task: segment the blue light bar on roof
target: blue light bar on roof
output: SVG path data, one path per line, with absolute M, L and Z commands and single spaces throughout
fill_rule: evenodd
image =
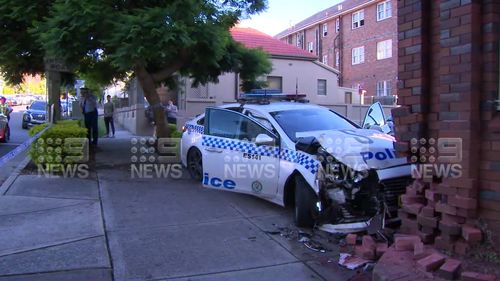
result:
M 304 94 L 291 94 L 283 93 L 279 90 L 271 89 L 255 89 L 257 90 L 253 90 L 249 93 L 245 93 L 241 94 L 241 98 L 246 99 L 300 99 L 306 97 L 306 95 Z

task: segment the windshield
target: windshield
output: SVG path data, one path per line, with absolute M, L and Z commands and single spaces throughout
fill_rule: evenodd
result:
M 318 108 L 316 109 L 307 109 L 291 110 L 272 112 L 270 113 L 291 140 L 295 142 L 297 141 L 296 134 L 302 132 L 325 130 L 352 129 L 357 127 L 339 115 L 327 109 Z
M 46 107 L 46 103 L 44 102 L 33 102 L 31 105 L 30 109 L 35 110 L 37 110 L 44 111 Z

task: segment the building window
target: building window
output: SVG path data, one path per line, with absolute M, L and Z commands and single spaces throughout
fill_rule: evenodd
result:
M 290 34 L 290 36 L 288 36 L 288 44 L 293 44 L 293 38 Z
M 364 10 L 361 10 L 352 14 L 352 29 L 355 29 L 360 27 L 364 25 Z
M 383 41 L 377 43 L 377 60 L 380 60 L 393 57 L 392 56 L 392 39 L 387 40 Z
M 311 53 L 313 53 L 314 49 L 314 43 L 312 42 L 308 42 L 308 51 Z
M 328 27 L 327 23 L 325 23 L 322 25 L 323 37 L 326 37 L 328 33 Z
M 323 79 L 318 79 L 317 82 L 317 90 L 318 88 L 317 94 L 320 95 L 327 95 L 327 80 Z
M 354 48 L 352 50 L 352 63 L 353 65 L 360 64 L 364 62 L 364 46 L 360 47 Z
M 322 63 L 324 64 L 328 64 L 328 55 L 323 55 L 322 58 Z
M 280 76 L 268 76 L 267 79 L 267 88 L 272 89 L 278 90 L 282 91 L 282 77 Z
M 377 87 L 376 92 L 377 96 L 387 96 L 391 95 L 391 85 L 390 81 L 378 81 L 377 83 Z
M 335 66 L 338 67 L 339 67 L 340 63 L 340 52 L 338 51 L 336 51 L 335 56 Z
M 391 3 L 390 1 L 387 1 L 377 4 L 377 21 L 380 21 L 391 17 L 392 15 L 392 8 Z
M 341 19 L 337 18 L 335 24 L 335 28 L 337 34 L 340 30 L 340 20 Z
M 303 43 L 304 36 L 303 33 L 299 33 L 296 35 L 296 39 L 297 47 L 298 47 L 302 49 L 304 48 Z
M 352 92 L 345 92 L 345 104 L 352 104 Z

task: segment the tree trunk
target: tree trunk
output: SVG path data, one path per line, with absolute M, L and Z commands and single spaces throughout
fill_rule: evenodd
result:
M 171 132 L 167 125 L 164 110 L 162 106 L 158 95 L 156 89 L 156 85 L 150 73 L 146 70 L 144 66 L 139 65 L 135 67 L 135 72 L 137 76 L 139 82 L 144 92 L 144 94 L 152 109 L 156 126 L 155 125 L 157 138 L 165 138 L 170 137 Z
M 54 123 L 61 119 L 60 104 L 60 96 L 61 76 L 60 72 L 54 71 L 48 71 L 46 74 L 47 79 L 46 79 L 48 94 L 48 110 L 50 118 L 49 122 Z M 51 110 L 53 105 L 53 111 Z

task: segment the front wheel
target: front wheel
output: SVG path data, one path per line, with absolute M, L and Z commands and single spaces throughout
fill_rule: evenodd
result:
M 315 206 L 317 201 L 317 197 L 313 190 L 303 177 L 297 176 L 295 179 L 295 203 L 294 214 L 295 224 L 299 227 L 313 227 L 315 222 L 314 216 L 317 212 Z
M 191 177 L 192 178 L 197 181 L 201 183 L 203 175 L 202 154 L 197 148 L 193 148 L 189 150 L 187 157 L 187 168 L 189 173 Z
M 22 122 L 22 129 L 28 129 L 28 126 L 26 122 Z

